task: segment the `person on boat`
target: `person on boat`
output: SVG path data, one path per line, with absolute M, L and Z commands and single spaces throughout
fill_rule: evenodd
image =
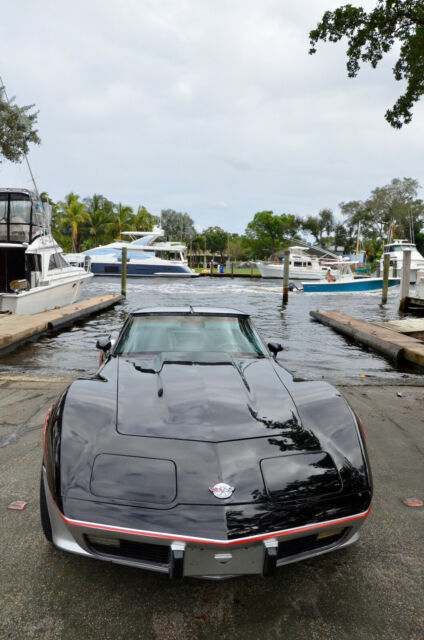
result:
M 326 280 L 329 282 L 333 282 L 335 281 L 335 277 L 331 274 L 331 270 L 329 268 L 326 274 Z

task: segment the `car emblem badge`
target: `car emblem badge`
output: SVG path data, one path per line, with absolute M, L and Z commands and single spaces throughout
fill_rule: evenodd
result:
M 234 492 L 235 488 L 225 483 L 218 483 L 212 487 L 209 487 L 209 489 L 214 495 L 216 497 L 220 499 L 225 499 L 231 497 L 232 493 Z

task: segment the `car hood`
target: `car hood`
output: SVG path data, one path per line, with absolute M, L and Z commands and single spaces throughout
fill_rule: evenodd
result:
M 217 362 L 216 354 L 166 354 L 148 359 L 119 357 L 117 392 L 117 431 L 122 434 L 134 436 L 144 436 L 217 442 L 264 436 L 275 434 L 300 423 L 295 404 L 275 369 L 273 361 L 268 358 L 235 358 L 224 353 Z

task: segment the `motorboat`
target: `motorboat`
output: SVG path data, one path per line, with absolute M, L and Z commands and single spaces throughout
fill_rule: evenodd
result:
M 342 292 L 361 292 L 381 290 L 383 283 L 383 278 L 347 278 L 332 282 L 329 282 L 325 280 L 317 282 L 302 282 L 303 292 L 323 292 L 327 293 Z M 400 278 L 389 278 L 388 283 L 389 288 L 400 284 Z
M 333 266 L 324 262 L 324 256 L 333 258 L 337 262 L 337 256 L 320 249 L 323 257 L 320 258 L 310 252 L 308 247 L 298 246 L 293 246 L 289 248 L 290 252 L 289 265 L 289 278 L 293 280 L 321 280 L 330 268 L 331 273 L 333 273 Z M 268 262 L 258 261 L 256 264 L 262 278 L 283 278 L 284 266 L 284 262 L 278 259 L 274 262 Z M 310 250 L 317 249 L 311 246 Z
M 131 231 L 122 233 L 125 239 L 115 241 L 109 244 L 90 249 L 79 254 L 69 254 L 67 257 L 71 264 L 82 265 L 85 258 L 89 256 L 91 263 L 91 270 L 94 275 L 101 276 L 117 276 L 121 275 L 122 253 L 123 248 L 127 248 L 127 275 L 136 277 L 155 276 L 178 277 L 191 277 L 199 275 L 189 268 L 185 254 L 187 248 L 184 244 L 177 242 L 155 242 L 164 235 L 164 230 L 155 226 L 152 231 L 144 232 Z
M 41 200 L 37 194 L 26 189 L 8 188 L 0 188 L 0 313 L 32 314 L 49 310 L 53 308 L 74 302 L 86 282 L 92 278 L 88 263 L 83 267 L 72 266 L 65 258 L 61 248 L 53 238 L 50 227 L 51 207 L 47 202 Z
M 398 240 L 394 240 L 383 246 L 383 254 L 380 260 L 380 273 L 383 273 L 383 263 L 385 254 L 389 254 L 390 258 L 390 275 L 397 277 L 401 277 L 402 275 L 403 259 L 405 250 L 411 250 L 410 283 L 415 283 L 417 280 L 417 271 L 424 268 L 424 258 L 417 249 L 415 244 L 406 240 Z
M 340 262 L 334 274 L 327 271 L 326 277 L 318 282 L 302 282 L 302 288 L 305 293 L 318 292 L 330 293 L 347 292 L 363 292 L 381 290 L 383 285 L 383 278 L 377 277 L 355 277 L 352 269 L 357 262 Z M 388 282 L 388 287 L 392 287 L 400 284 L 400 278 L 389 277 Z

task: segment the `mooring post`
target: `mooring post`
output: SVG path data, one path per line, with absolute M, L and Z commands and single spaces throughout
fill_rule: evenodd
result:
M 390 257 L 389 253 L 385 253 L 383 261 L 383 272 L 382 295 L 382 303 L 383 305 L 387 303 L 388 291 L 389 270 L 390 266 Z
M 233 278 L 234 274 L 234 262 L 231 262 L 231 275 Z
M 289 268 L 290 252 L 289 248 L 284 251 L 284 261 L 283 284 L 283 300 L 282 298 L 283 305 L 288 302 L 289 286 Z
M 121 264 L 121 294 L 126 297 L 126 289 L 127 267 L 127 247 L 123 247 L 122 249 Z
M 399 311 L 405 311 L 407 306 L 407 298 L 409 294 L 410 275 L 411 259 L 411 250 L 406 248 L 403 252 L 402 274 L 401 285 Z
M 250 264 L 250 276 L 253 277 L 253 274 L 254 264 L 252 261 Z

